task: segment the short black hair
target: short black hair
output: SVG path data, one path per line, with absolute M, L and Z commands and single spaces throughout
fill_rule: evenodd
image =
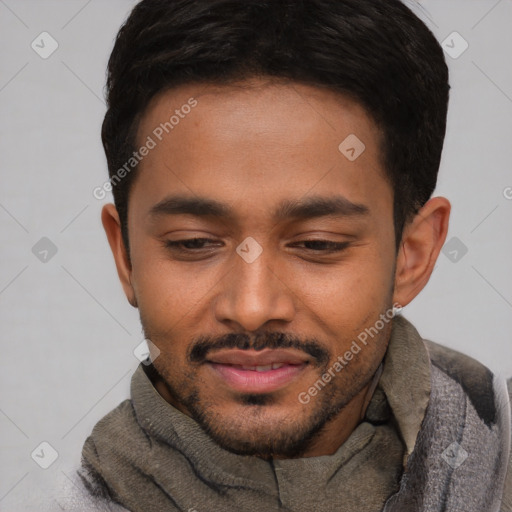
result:
M 112 179 L 134 153 L 138 124 L 150 100 L 157 94 L 181 85 L 194 83 L 230 84 L 254 77 L 278 78 L 329 89 L 358 101 L 382 132 L 381 152 L 386 174 L 394 190 L 394 222 L 397 247 L 405 224 L 431 196 L 435 188 L 445 133 L 449 93 L 448 72 L 442 48 L 426 25 L 400 0 L 144 0 L 136 5 L 118 33 L 108 64 L 106 91 L 107 110 L 102 127 L 102 140 L 106 155 L 115 204 L 120 217 L 123 240 L 129 255 L 127 216 L 129 193 L 137 168 L 119 180 Z

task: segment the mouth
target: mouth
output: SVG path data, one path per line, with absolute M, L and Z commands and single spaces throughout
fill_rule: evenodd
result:
M 230 350 L 218 351 L 207 359 L 207 364 L 214 373 L 215 377 L 220 380 L 232 390 L 245 393 L 269 393 L 282 388 L 298 378 L 306 369 L 310 362 L 308 357 L 303 353 L 293 350 L 265 350 L 261 351 L 247 350 Z

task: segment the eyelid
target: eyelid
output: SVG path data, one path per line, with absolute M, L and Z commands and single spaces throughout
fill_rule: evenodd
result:
M 188 238 L 175 240 L 164 240 L 164 248 L 180 253 L 185 253 L 190 255 L 194 254 L 199 254 L 202 252 L 210 252 L 222 243 L 217 240 L 204 237 L 192 237 Z M 299 247 L 309 253 L 319 256 L 322 255 L 327 255 L 341 253 L 350 246 L 352 242 L 348 241 L 338 241 L 310 238 L 297 241 L 289 245 L 292 247 L 296 247 L 303 244 L 314 243 L 323 244 L 327 246 L 327 248 L 319 249 L 304 247 Z M 200 242 L 204 244 L 210 244 L 209 246 L 192 248 L 182 247 L 185 243 Z
M 168 247 L 177 247 L 181 244 L 198 241 L 205 243 L 220 243 L 216 240 L 205 237 L 192 237 L 188 238 L 174 240 L 170 240 L 166 239 L 163 244 Z M 191 249 L 185 249 L 188 250 L 193 250 Z
M 322 239 L 306 239 L 295 242 L 291 245 L 295 246 L 299 244 L 312 243 L 322 243 L 327 245 L 331 247 L 331 249 L 324 250 L 320 249 L 311 249 L 305 248 L 305 249 L 316 252 L 325 252 L 323 253 L 332 252 L 338 252 L 346 248 L 351 245 L 351 241 L 337 241 Z

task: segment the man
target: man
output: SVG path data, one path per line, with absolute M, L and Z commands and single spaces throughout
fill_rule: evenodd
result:
M 433 197 L 445 132 L 449 84 L 443 52 L 426 26 L 399 0 L 145 0 L 139 3 L 119 32 L 108 66 L 108 107 L 102 132 L 115 204 L 103 207 L 102 220 L 127 300 L 138 309 L 151 355 L 132 376 L 131 396 L 100 421 L 84 444 L 80 477 L 89 497 L 75 498 L 76 508 L 141 511 L 454 511 L 512 511 L 512 470 L 507 468 L 510 458 L 510 406 L 505 384 L 476 361 L 424 339 L 399 312 L 425 287 L 447 234 L 450 204 L 444 197 Z

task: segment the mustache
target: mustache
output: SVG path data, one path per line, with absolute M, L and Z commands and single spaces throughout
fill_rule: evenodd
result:
M 254 350 L 259 351 L 266 349 L 281 349 L 292 348 L 302 351 L 311 356 L 318 366 L 326 365 L 330 358 L 330 354 L 315 338 L 301 339 L 291 334 L 280 332 L 266 332 L 253 335 L 249 335 L 244 333 L 230 333 L 219 337 L 205 336 L 198 337 L 189 350 L 187 357 L 189 362 L 193 364 L 200 364 L 206 362 L 208 354 L 213 350 L 226 349 Z

